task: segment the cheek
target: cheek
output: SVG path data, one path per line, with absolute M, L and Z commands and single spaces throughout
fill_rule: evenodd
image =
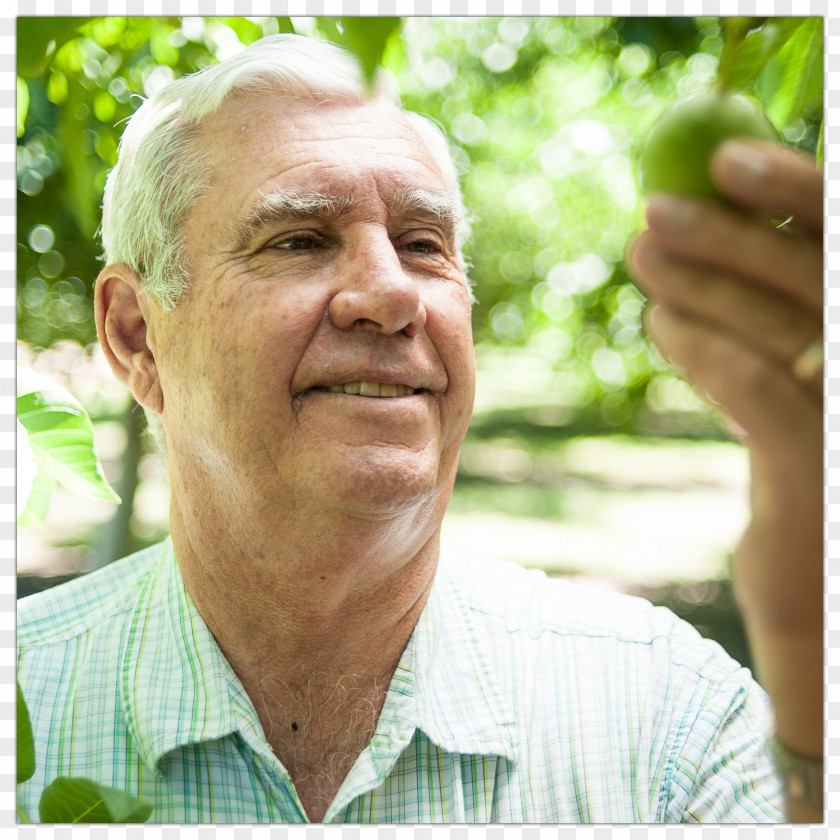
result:
M 314 295 L 291 290 L 279 284 L 259 283 L 250 291 L 244 291 L 235 301 L 225 306 L 220 304 L 204 325 L 203 356 L 199 363 L 207 370 L 224 371 L 224 378 L 237 380 L 240 388 L 283 389 L 287 392 L 296 367 L 324 316 L 326 303 L 316 300 Z M 258 400 L 261 394 L 255 391 L 251 396 Z
M 436 302 L 434 323 L 439 352 L 446 366 L 458 372 L 459 378 L 474 378 L 474 347 L 472 333 L 471 305 L 466 294 L 449 294 L 443 300 Z
M 446 369 L 449 385 L 447 402 L 451 417 L 452 432 L 459 434 L 465 430 L 472 413 L 475 391 L 475 367 L 471 320 L 471 308 L 466 298 L 450 297 L 447 305 L 438 308 L 434 324 L 435 334 L 433 338 L 439 355 Z

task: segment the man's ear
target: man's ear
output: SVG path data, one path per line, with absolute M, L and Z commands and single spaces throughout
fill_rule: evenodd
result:
M 160 414 L 163 409 L 163 397 L 153 352 L 148 343 L 148 320 L 150 313 L 150 303 L 142 294 L 140 280 L 136 272 L 123 264 L 113 264 L 103 269 L 96 281 L 94 297 L 95 320 L 100 343 L 116 378 L 129 388 L 138 402 L 145 408 Z

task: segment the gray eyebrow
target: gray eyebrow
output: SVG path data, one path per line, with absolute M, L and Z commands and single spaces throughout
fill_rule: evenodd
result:
M 391 212 L 400 215 L 413 212 L 420 212 L 433 218 L 449 233 L 453 233 L 462 219 L 463 215 L 449 192 L 437 192 L 416 188 L 402 188 L 396 191 L 392 205 Z
M 353 202 L 352 197 L 335 197 L 319 193 L 310 193 L 304 194 L 279 190 L 264 196 L 251 210 L 245 218 L 237 226 L 234 250 L 244 250 L 256 234 L 276 223 L 294 220 L 302 220 L 316 216 L 321 217 L 337 217 L 349 211 Z
M 301 221 L 315 217 L 324 218 L 339 217 L 349 212 L 354 205 L 353 196 L 336 196 L 320 193 L 302 193 L 278 190 L 262 197 L 236 228 L 234 251 L 245 250 L 256 235 L 274 224 L 290 221 Z M 462 220 L 463 214 L 448 192 L 440 192 L 410 187 L 396 189 L 389 203 L 389 214 L 398 216 L 413 213 L 418 213 L 432 218 L 454 241 L 457 228 Z

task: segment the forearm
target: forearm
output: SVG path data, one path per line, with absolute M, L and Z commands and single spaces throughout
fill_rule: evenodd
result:
M 773 638 L 772 633 L 748 624 L 747 628 L 756 676 L 773 700 L 777 739 L 791 751 L 806 758 L 817 759 L 823 756 L 823 655 L 821 639 L 803 639 Z
M 798 776 L 800 770 L 810 777 L 821 773 L 821 768 L 807 764 L 797 765 L 797 757 L 812 762 L 823 762 L 823 618 L 820 608 L 821 581 L 812 571 L 820 563 L 810 563 L 803 570 L 801 584 L 812 591 L 813 611 L 798 613 L 781 600 L 775 603 L 765 597 L 757 599 L 745 591 L 744 572 L 751 566 L 748 562 L 741 564 L 741 578 L 736 564 L 736 590 L 740 590 L 741 609 L 750 646 L 755 675 L 772 699 L 775 717 L 775 741 L 794 758 L 791 765 L 785 772 L 785 760 L 777 762 L 786 789 L 785 810 L 789 822 L 823 822 L 822 804 L 806 794 L 806 788 L 814 788 L 813 784 L 802 784 Z M 752 529 L 737 553 L 742 556 L 755 548 L 758 538 Z M 818 791 L 822 791 L 821 779 L 817 779 Z

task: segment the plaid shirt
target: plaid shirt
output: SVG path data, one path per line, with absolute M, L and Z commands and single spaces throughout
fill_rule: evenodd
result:
M 780 790 L 764 745 L 769 703 L 746 671 L 666 610 L 629 597 L 589 589 L 511 565 L 442 559 L 432 592 L 393 677 L 373 739 L 352 768 L 326 814 L 325 822 L 757 822 L 781 820 Z M 170 540 L 78 580 L 19 601 L 18 677 L 31 712 L 36 748 L 37 774 L 17 791 L 28 818 L 35 819 L 42 788 L 57 775 L 87 776 L 153 803 L 152 822 L 303 822 L 307 819 L 288 774 L 272 752 L 252 704 L 186 592 Z

